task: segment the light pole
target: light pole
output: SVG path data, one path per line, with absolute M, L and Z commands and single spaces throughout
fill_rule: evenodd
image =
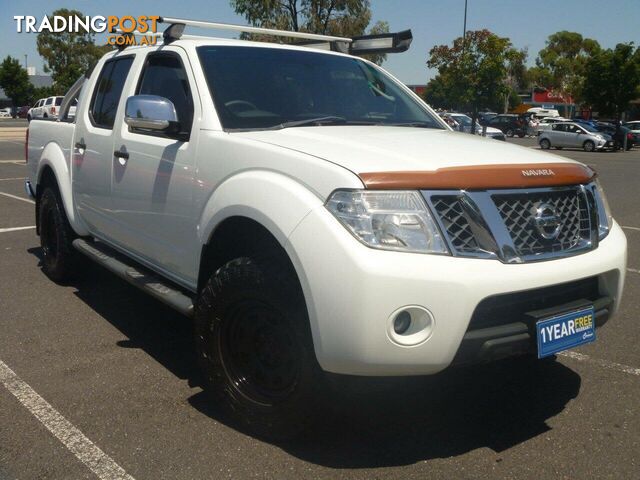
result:
M 29 69 L 28 68 L 27 58 L 27 54 L 24 55 L 25 59 L 25 70 Z
M 467 6 L 468 0 L 465 0 L 464 16 L 463 33 L 463 52 L 464 50 L 464 46 L 466 42 L 466 37 L 467 17 Z

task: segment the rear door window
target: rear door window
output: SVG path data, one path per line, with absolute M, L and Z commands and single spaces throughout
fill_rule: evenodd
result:
M 124 57 L 107 61 L 103 67 L 97 82 L 94 92 L 90 110 L 90 115 L 93 125 L 100 128 L 112 129 L 114 124 L 118 106 L 126 79 L 133 61 L 133 57 Z

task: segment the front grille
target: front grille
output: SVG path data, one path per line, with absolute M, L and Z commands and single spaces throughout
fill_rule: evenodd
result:
M 563 284 L 526 291 L 498 295 L 486 298 L 479 303 L 474 312 L 468 328 L 469 331 L 479 329 L 503 325 L 515 322 L 527 321 L 525 313 L 545 309 L 580 300 L 586 300 L 592 303 L 600 297 L 597 276 Z
M 581 240 L 590 238 L 590 226 L 589 215 L 585 199 L 575 188 L 561 191 L 499 195 L 491 196 L 511 236 L 518 255 L 525 256 L 564 251 L 569 250 L 577 246 Z M 555 209 L 560 222 L 559 232 L 554 240 L 547 240 L 541 236 L 532 220 L 537 207 L 544 204 L 552 205 Z
M 456 196 L 432 196 L 432 202 L 433 206 L 439 216 L 451 243 L 458 252 L 473 252 L 477 251 L 479 247 L 472 231 L 463 211 L 461 204 Z
M 424 191 L 423 195 L 432 210 L 452 253 L 457 256 L 480 258 L 498 258 L 506 263 L 519 263 L 576 254 L 593 248 L 597 245 L 598 223 L 595 215 L 594 194 L 590 185 L 586 187 L 577 186 L 558 188 L 543 188 L 523 190 L 466 191 Z

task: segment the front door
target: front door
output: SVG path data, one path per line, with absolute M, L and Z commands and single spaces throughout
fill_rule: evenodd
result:
M 188 59 L 183 50 L 177 47 L 163 46 L 161 50 L 152 51 L 139 60 L 143 63 L 138 80 L 133 83 L 128 95 L 157 95 L 168 99 L 174 104 L 180 126 L 180 134 L 172 135 L 130 128 L 121 120 L 115 133 L 112 186 L 113 210 L 118 230 L 115 240 L 124 248 L 143 259 L 177 282 L 187 286 L 194 284 L 191 253 L 197 247 L 197 216 L 193 209 L 193 183 L 198 129 L 192 129 L 193 121 L 200 116 L 200 104 L 194 100 L 195 83 Z

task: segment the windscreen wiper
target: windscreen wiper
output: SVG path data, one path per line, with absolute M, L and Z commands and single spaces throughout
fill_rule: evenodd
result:
M 336 125 L 343 124 L 347 124 L 348 122 L 346 118 L 338 116 L 325 116 L 315 118 L 284 122 L 280 124 L 275 126 L 276 129 L 283 128 L 306 126 Z
M 428 128 L 439 129 L 439 127 L 427 122 L 415 121 L 417 122 L 411 122 L 389 123 L 379 123 L 375 125 L 382 126 L 388 126 L 405 127 L 424 128 Z

